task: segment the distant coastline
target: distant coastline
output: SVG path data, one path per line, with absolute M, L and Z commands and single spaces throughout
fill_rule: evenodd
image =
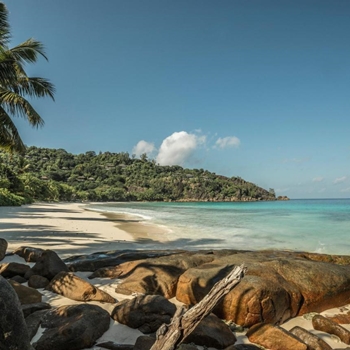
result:
M 97 154 L 92 151 L 76 155 L 67 152 L 63 149 L 54 149 L 29 147 L 23 156 L 10 154 L 0 151 L 0 159 L 1 163 L 0 205 L 18 205 L 40 201 L 96 201 L 100 202 L 113 201 L 173 201 L 186 202 L 190 201 L 207 202 L 233 202 L 286 200 L 288 197 L 281 196 L 277 198 L 274 189 L 265 189 L 255 184 L 236 176 L 229 177 L 221 175 L 202 169 L 188 169 L 177 165 L 163 166 L 156 164 L 155 160 L 149 160 L 145 154 L 138 159 L 125 152 L 117 153 L 106 152 Z

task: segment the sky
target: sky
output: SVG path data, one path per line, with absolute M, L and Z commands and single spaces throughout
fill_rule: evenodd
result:
M 55 102 L 45 99 L 30 101 L 45 121 L 44 128 L 32 129 L 23 119 L 14 119 L 26 145 L 62 149 L 75 154 L 91 151 L 128 152 L 139 157 L 143 152 L 163 166 L 175 164 L 190 168 L 201 168 L 226 176 L 239 176 L 266 189 L 274 188 L 277 195 L 286 195 L 291 198 L 350 198 L 350 0 L 219 0 L 147 0 L 98 0 L 7 0 L 12 34 L 10 48 L 32 37 L 44 43 L 49 61 L 42 59 L 26 68 L 28 75 L 45 77 L 56 85 Z

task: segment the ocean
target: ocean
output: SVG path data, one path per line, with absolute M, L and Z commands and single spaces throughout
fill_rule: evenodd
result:
M 107 212 L 126 213 L 132 215 L 146 223 L 162 226 L 165 230 L 164 237 L 167 241 L 163 244 L 163 248 L 209 249 L 246 249 L 250 250 L 269 249 L 282 249 L 332 254 L 350 255 L 350 199 L 299 199 L 286 201 L 250 202 L 193 202 L 189 203 L 167 202 L 146 202 L 108 203 L 89 205 L 91 209 Z

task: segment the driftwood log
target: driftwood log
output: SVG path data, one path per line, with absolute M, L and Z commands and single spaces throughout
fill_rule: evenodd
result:
M 182 343 L 185 338 L 193 331 L 203 318 L 210 314 L 210 313 L 223 296 L 229 293 L 240 281 L 243 278 L 246 271 L 246 268 L 243 263 L 241 266 L 235 266 L 233 270 L 223 279 L 217 282 L 206 296 L 197 304 L 189 310 L 184 306 L 178 308 L 169 325 L 164 324 L 157 330 L 156 337 L 156 341 L 150 350 L 173 350 Z

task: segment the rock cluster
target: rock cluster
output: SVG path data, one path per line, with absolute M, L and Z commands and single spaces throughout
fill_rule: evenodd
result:
M 155 333 L 163 323 L 169 324 L 177 308 L 169 299 L 174 298 L 190 307 L 199 302 L 220 279 L 224 278 L 233 267 L 244 262 L 249 270 L 243 279 L 196 328 L 178 349 L 195 350 L 197 345 L 229 350 L 251 350 L 263 347 L 273 350 L 287 349 L 302 350 L 330 350 L 330 346 L 314 334 L 298 326 L 288 331 L 279 326 L 291 317 L 311 312 L 317 312 L 347 304 L 350 297 L 350 257 L 345 257 L 278 251 L 244 251 L 232 250 L 188 252 L 184 251 L 122 251 L 99 253 L 89 256 L 72 257 L 63 262 L 54 251 L 23 247 L 13 252 L 29 262 L 35 262 L 33 268 L 26 264 L 10 263 L 0 264 L 0 349 L 75 350 L 91 347 L 109 328 L 113 320 L 144 333 L 134 344 L 125 345 L 109 342 L 98 344 L 101 348 L 125 350 L 149 350 L 155 341 Z M 317 314 L 311 320 L 316 330 L 337 336 L 344 343 L 350 345 L 350 332 L 337 323 L 350 323 L 348 315 L 342 314 L 330 319 Z M 135 297 L 118 302 L 110 295 L 74 273 L 80 271 L 92 271 L 91 278 L 101 277 L 120 280 L 115 291 Z M 55 308 L 42 302 L 41 288 L 77 301 L 77 304 Z M 236 329 L 244 330 L 252 344 L 236 344 Z M 0 259 L 5 257 L 8 242 L 0 238 Z M 111 304 L 110 313 L 99 306 L 86 303 L 91 301 Z M 44 329 L 43 335 L 32 344 L 29 344 L 40 326 Z M 29 282 L 27 288 L 21 282 Z
M 161 295 L 169 299 L 175 297 L 180 301 L 189 305 L 193 305 L 199 302 L 208 292 L 217 280 L 222 279 L 234 265 L 239 265 L 243 262 L 247 265 L 248 271 L 242 282 L 225 297 L 217 306 L 214 313 L 222 319 L 230 320 L 245 327 L 249 327 L 262 322 L 266 323 L 279 324 L 295 316 L 310 312 L 320 312 L 326 309 L 347 304 L 350 296 L 350 259 L 346 260 L 345 256 L 340 262 L 348 264 L 328 263 L 329 257 L 323 256 L 326 261 L 320 261 L 320 256 L 308 255 L 300 253 L 277 251 L 260 251 L 256 252 L 226 250 L 206 252 L 187 252 L 165 257 L 151 258 L 128 262 L 115 266 L 98 269 L 89 277 L 93 278 L 98 277 L 119 278 L 123 280 L 116 289 L 117 293 L 128 294 L 136 293 Z

